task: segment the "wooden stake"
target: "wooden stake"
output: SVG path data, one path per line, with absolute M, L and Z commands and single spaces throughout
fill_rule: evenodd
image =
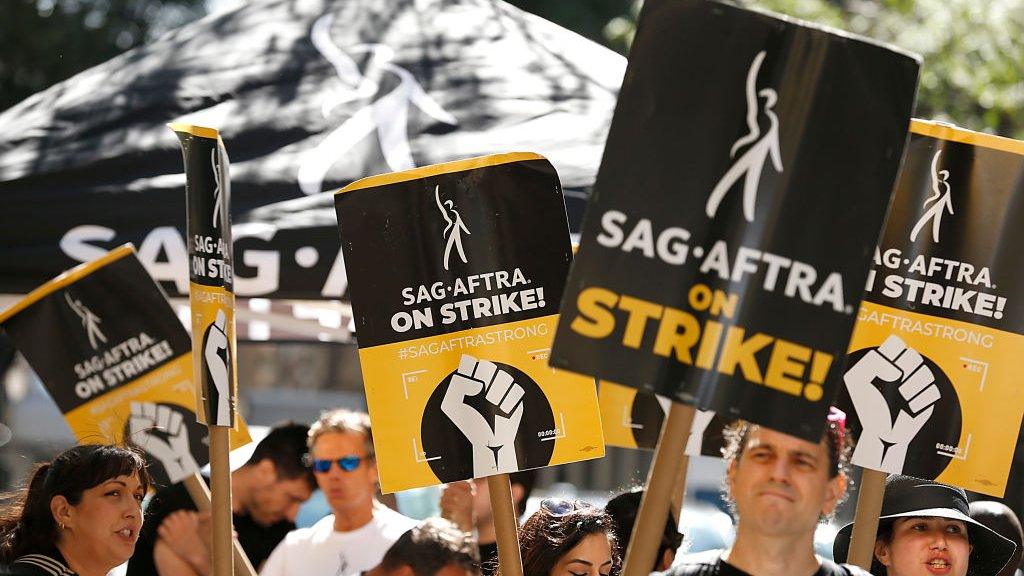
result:
M 523 569 L 518 534 L 517 515 L 512 497 L 510 479 L 507 473 L 487 477 L 487 479 L 498 550 L 498 558 L 502 576 L 523 576 Z
M 869 469 L 863 469 L 861 479 L 850 547 L 846 562 L 860 567 L 866 570 L 870 570 L 885 487 L 886 473 Z
M 665 520 L 669 513 L 673 490 L 677 483 L 682 460 L 686 459 L 684 451 L 690 432 L 695 411 L 692 406 L 673 402 L 663 426 L 648 479 L 626 555 L 622 576 L 648 576 L 655 563 L 658 545 L 662 538 Z
M 233 562 L 232 543 L 233 537 L 229 453 L 229 427 L 209 425 L 212 505 L 211 513 L 213 530 L 212 549 L 212 563 L 214 576 L 233 576 Z
M 209 512 L 211 509 L 211 497 L 209 489 L 199 473 L 195 473 L 184 480 L 184 484 L 193 501 L 199 511 Z M 233 555 L 233 561 L 235 572 L 243 576 L 256 576 L 256 571 L 237 539 L 232 539 Z
M 684 454 L 680 459 L 678 473 L 672 492 L 671 499 L 671 511 L 677 526 L 681 520 L 685 497 L 688 469 L 688 462 L 689 458 Z

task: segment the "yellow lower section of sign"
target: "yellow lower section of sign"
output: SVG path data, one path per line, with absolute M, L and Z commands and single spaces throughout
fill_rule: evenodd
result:
M 360 359 L 371 420 L 382 492 L 386 493 L 462 479 L 595 458 L 605 455 L 594 380 L 548 367 L 547 360 L 559 316 L 551 316 L 368 348 L 360 350 Z
M 606 381 L 601 381 L 599 389 L 599 404 L 606 445 L 635 449 L 638 448 L 632 426 L 634 425 L 631 414 L 634 400 L 637 394 L 637 389 L 616 384 Z
M 208 447 L 202 443 L 206 429 L 196 423 L 195 397 L 193 383 L 191 354 L 184 354 L 142 377 L 106 393 L 66 414 L 65 418 L 80 443 L 121 443 L 129 433 L 132 441 L 160 460 L 169 463 L 169 473 L 173 482 L 175 475 L 173 467 L 191 463 L 185 453 L 193 454 L 192 460 L 201 466 L 208 461 Z M 237 428 L 230 433 L 232 450 L 251 442 L 248 429 L 240 417 Z
M 190 302 L 192 321 L 192 350 L 199 352 L 193 355 L 193 373 L 197 375 L 194 405 L 200 408 L 196 411 L 199 422 L 236 427 L 237 385 L 237 365 L 235 361 L 236 348 L 234 310 L 234 294 L 223 288 L 202 285 L 192 282 L 190 286 Z M 204 382 L 205 377 L 208 373 L 211 381 Z
M 897 459 L 906 473 L 931 478 L 970 490 L 998 496 L 1004 493 L 1024 409 L 1024 391 L 1019 384 L 1019 360 L 1024 357 L 1024 336 L 957 321 L 929 316 L 865 302 L 861 307 L 850 347 L 852 356 L 844 379 L 847 389 L 861 385 L 860 406 L 857 397 L 852 398 L 858 417 L 865 426 L 854 455 L 855 463 L 875 468 L 879 454 L 884 462 L 910 438 L 913 444 L 904 461 Z M 874 411 L 864 409 L 873 393 L 858 380 L 871 384 L 870 375 L 858 378 L 856 351 L 880 346 L 874 359 L 862 359 L 885 368 L 887 353 L 899 371 L 886 376 L 878 369 L 874 387 L 894 386 L 888 408 L 890 414 L 875 414 L 884 404 L 878 403 Z M 881 451 L 871 456 L 871 443 L 878 438 Z M 937 470 L 937 476 L 927 476 L 914 470 Z M 900 372 L 905 376 L 885 384 L 880 384 Z M 949 430 L 958 419 L 960 430 Z M 956 441 L 941 440 L 942 433 Z M 923 359 L 919 359 L 907 350 L 916 351 Z M 927 440 L 922 451 L 922 440 Z

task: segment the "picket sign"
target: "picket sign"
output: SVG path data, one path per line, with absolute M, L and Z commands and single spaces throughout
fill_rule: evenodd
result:
M 623 85 L 562 304 L 550 365 L 634 388 L 732 420 L 740 419 L 812 442 L 820 441 L 831 401 L 840 385 L 851 335 L 903 154 L 921 59 L 880 43 L 807 23 L 709 0 L 648 0 L 641 11 Z M 649 571 L 679 470 L 689 430 L 665 422 L 637 529 L 627 554 L 626 574 Z
M 182 124 L 170 124 L 181 144 L 187 183 L 186 187 L 190 301 L 192 325 L 193 373 L 196 386 L 198 420 L 208 426 L 211 476 L 212 564 L 214 576 L 233 576 L 233 537 L 229 431 L 236 426 L 237 387 L 235 337 L 229 160 L 218 131 L 211 128 Z

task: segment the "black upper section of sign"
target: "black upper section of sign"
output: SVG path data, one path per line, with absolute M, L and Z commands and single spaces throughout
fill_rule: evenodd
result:
M 896 188 L 888 221 L 879 246 L 883 264 L 876 265 L 873 289 L 864 295 L 867 301 L 928 315 L 942 317 L 1017 333 L 1024 334 L 1024 300 L 1019 296 L 1024 286 L 1024 268 L 1020 264 L 1020 251 L 1024 243 L 1024 156 L 1011 152 L 912 134 Z M 965 307 L 935 306 L 920 297 L 908 300 L 909 287 L 904 284 L 899 296 L 888 296 L 885 291 L 886 278 L 891 275 L 930 283 L 945 289 L 988 294 L 1005 300 L 998 318 L 998 301 L 991 306 L 993 314 L 968 312 Z M 990 282 L 978 282 L 983 268 L 987 268 Z M 923 219 L 924 223 L 912 242 L 910 235 Z M 978 298 L 973 296 L 965 302 L 973 310 Z M 939 241 L 933 241 L 936 215 Z M 942 206 L 943 196 L 948 192 L 948 208 Z
M 591 203 L 584 224 L 580 250 L 568 283 L 551 364 L 655 392 L 732 417 L 743 416 L 806 438 L 821 434 L 825 407 L 840 379 L 843 359 L 906 140 L 919 66 L 915 59 L 879 45 L 721 3 L 698 0 L 650 1 L 645 4 Z M 624 316 L 619 315 L 615 333 L 604 339 L 585 338 L 569 330 L 581 291 L 593 285 L 694 313 L 703 325 L 706 314 L 693 311 L 687 303 L 689 288 L 698 283 L 739 295 L 735 318 L 716 320 L 834 354 L 823 400 L 814 404 L 726 374 L 710 372 L 651 353 L 652 327 L 639 350 L 622 346 Z M 780 274 L 774 291 L 764 289 L 767 267 L 764 261 L 734 281 L 698 271 L 717 241 L 726 242 L 732 271 L 740 246 L 812 265 L 817 275 L 812 294 L 832 271 L 843 275 L 843 311 L 785 295 L 786 275 Z M 622 229 L 627 236 L 641 218 L 651 221 L 655 239 L 668 226 L 686 229 L 690 253 L 684 265 L 671 265 L 655 257 L 598 244 L 602 216 L 612 209 L 629 215 Z M 712 218 L 706 214 L 715 187 L 746 160 L 755 166 L 729 186 Z M 751 222 L 745 217 L 745 187 L 753 175 L 757 180 Z M 777 130 L 779 170 L 769 146 L 773 130 Z M 802 419 L 810 406 L 816 415 L 812 423 Z M 760 158 L 746 156 L 762 145 Z
M 179 132 L 187 179 L 187 229 L 186 244 L 188 248 L 190 281 L 202 285 L 222 287 L 231 292 L 233 283 L 233 275 L 222 271 L 230 271 L 233 259 L 232 254 L 230 206 L 230 185 L 227 154 L 217 140 Z
M 346 192 L 335 197 L 359 346 L 367 347 L 556 314 L 572 256 L 562 192 L 555 171 L 546 160 L 524 160 Z M 427 308 L 432 325 L 422 322 L 404 331 L 396 331 L 391 324 L 396 313 L 408 320 Z M 490 277 L 491 289 L 487 289 L 483 275 L 501 272 L 511 280 L 517 268 L 526 282 L 498 289 L 496 276 Z M 509 295 L 527 290 L 526 303 L 536 300 L 537 307 L 508 312 Z M 488 313 L 476 315 L 474 305 L 456 303 L 482 298 L 478 305 Z M 453 322 L 443 323 L 445 305 L 456 315 Z M 470 294 L 457 293 L 460 286 L 475 286 Z M 510 300 L 518 307 L 524 302 L 522 294 Z M 496 302 L 504 313 L 492 314 Z M 448 271 L 444 266 L 446 249 L 448 253 Z M 409 296 L 421 302 L 408 304 Z
M 62 411 L 66 413 L 109 390 L 117 388 L 140 377 L 172 359 L 189 352 L 191 344 L 188 334 L 172 310 L 160 288 L 147 273 L 138 259 L 133 254 L 112 262 L 64 288 L 49 294 L 5 322 L 3 327 L 26 358 Z M 133 376 L 122 378 L 133 369 L 109 375 L 117 380 L 106 380 L 103 372 L 135 357 L 141 332 L 159 346 L 137 365 L 143 368 Z M 76 383 L 97 375 L 103 382 L 102 390 L 84 399 L 75 392 Z M 75 366 L 89 372 L 80 376 Z M 93 325 L 93 337 L 90 341 L 89 323 Z

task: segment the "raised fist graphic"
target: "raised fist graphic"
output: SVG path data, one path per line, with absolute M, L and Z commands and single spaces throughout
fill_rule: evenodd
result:
M 169 406 L 146 402 L 132 402 L 129 423 L 129 431 L 133 442 L 143 448 L 163 465 L 172 483 L 179 482 L 191 474 L 198 471 L 199 467 L 190 450 L 187 426 L 181 413 Z
M 480 477 L 519 470 L 514 443 L 522 418 L 524 389 L 514 381 L 512 376 L 491 362 L 463 354 L 456 373 L 451 377 L 449 385 L 441 404 L 441 410 L 467 438 L 472 445 L 474 477 Z M 471 398 L 483 395 L 486 402 L 497 407 L 493 427 L 479 410 L 466 402 Z
M 685 450 L 686 456 L 700 456 L 703 444 L 704 434 L 715 415 L 715 412 L 711 410 L 695 410 L 690 433 Z
M 227 320 L 223 310 L 218 309 L 215 321 L 209 326 L 205 335 L 204 350 L 204 360 L 214 389 L 208 389 L 207 393 L 214 404 L 214 411 L 212 424 L 222 426 L 231 426 L 229 404 L 231 398 L 230 381 L 230 358 L 227 358 L 228 354 Z M 220 354 L 221 349 L 226 351 L 224 359 Z
M 908 346 L 898 337 L 892 334 L 875 350 L 871 350 L 844 374 L 844 380 L 863 429 L 854 453 L 853 462 L 861 466 L 892 473 L 902 472 L 909 445 L 932 415 L 934 405 L 941 397 L 933 372 L 924 364 L 920 354 Z M 901 408 L 890 407 L 883 393 L 873 383 L 876 379 L 881 380 L 888 386 L 896 386 L 899 393 L 908 403 L 909 412 Z

